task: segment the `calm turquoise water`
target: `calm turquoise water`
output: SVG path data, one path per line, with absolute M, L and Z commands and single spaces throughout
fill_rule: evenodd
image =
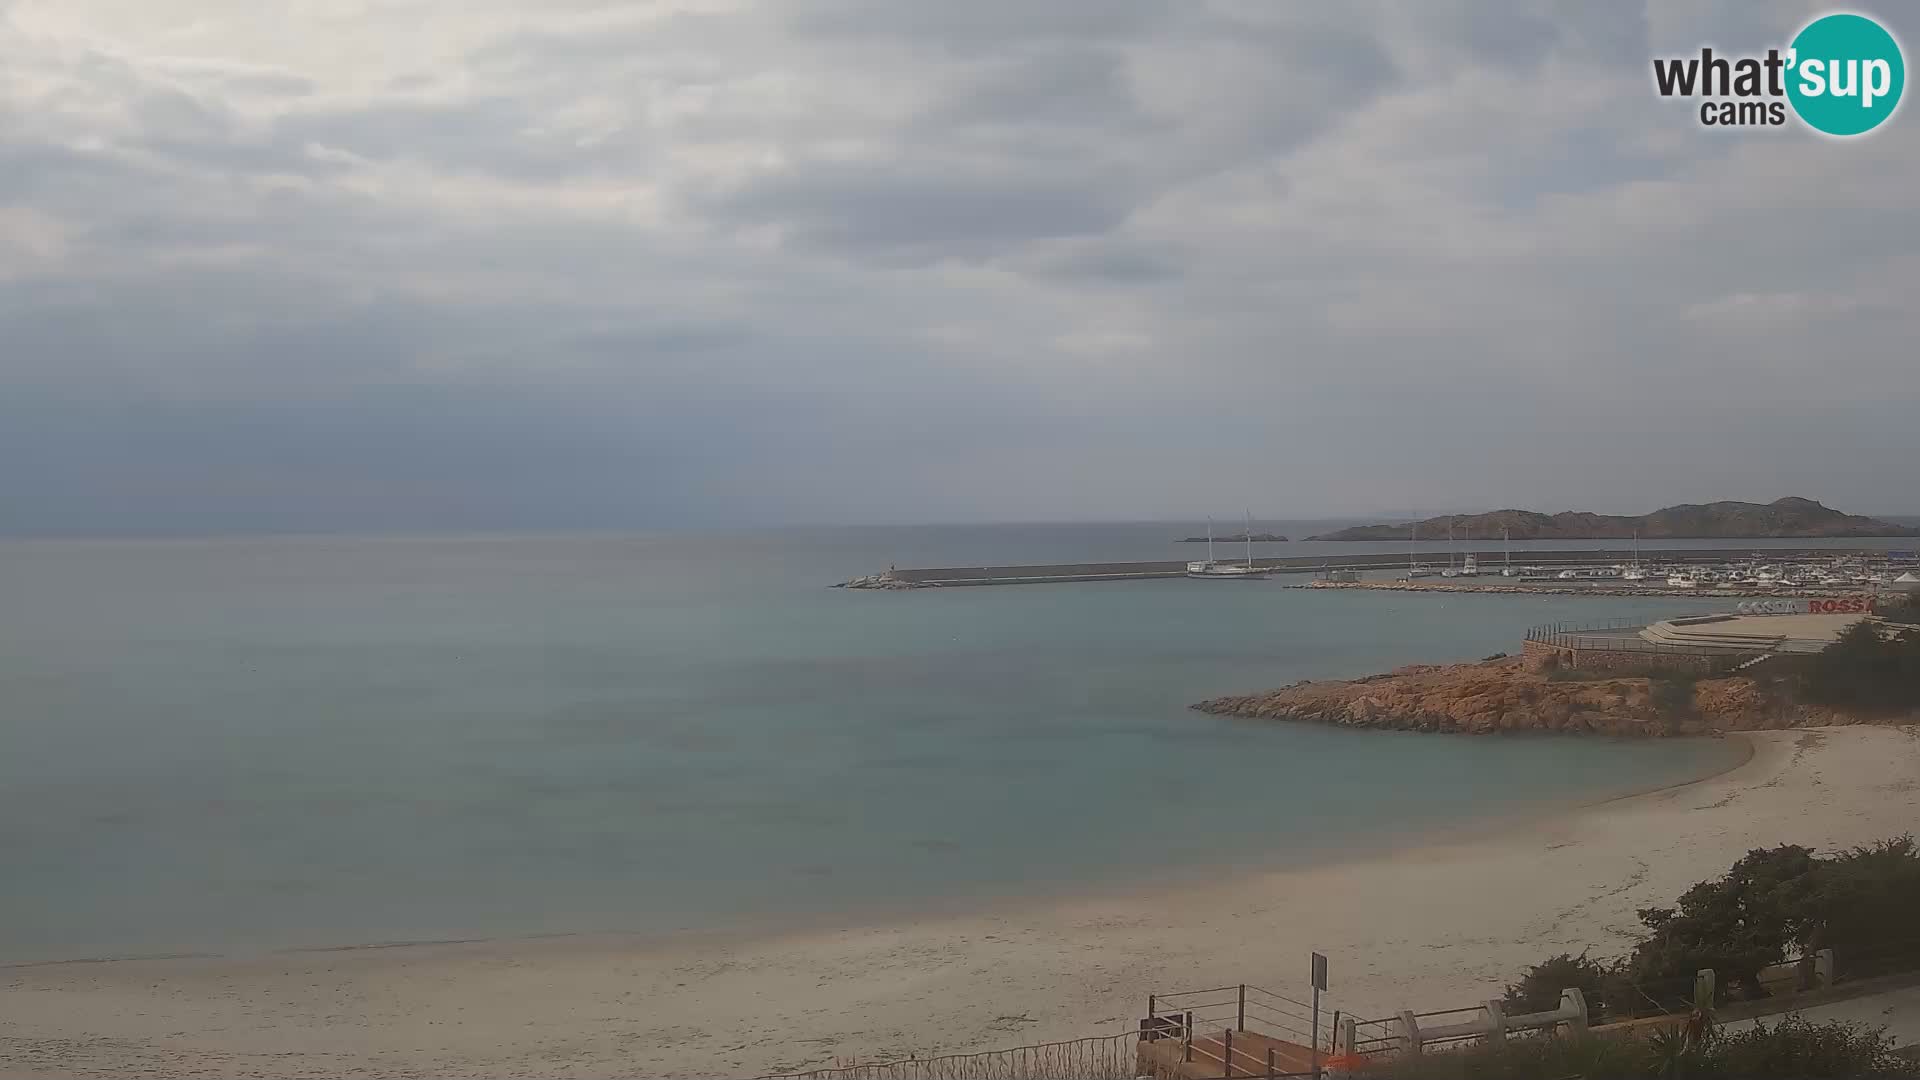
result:
M 1513 649 L 1530 622 L 1707 609 L 1711 601 L 1418 596 L 1290 590 L 1273 583 L 1154 582 L 856 593 L 822 586 L 894 563 L 904 566 L 1188 556 L 1187 526 L 1165 525 L 834 530 L 707 535 L 0 543 L 0 961 L 592 930 L 660 931 L 862 918 L 1129 881 L 1145 848 L 1170 879 L 1187 864 L 1255 863 L 1404 838 L 1409 820 L 1424 828 L 1667 782 L 1722 764 L 1735 749 L 1719 742 L 1628 743 L 1354 733 L 1206 717 L 1184 707 L 1205 696 Z

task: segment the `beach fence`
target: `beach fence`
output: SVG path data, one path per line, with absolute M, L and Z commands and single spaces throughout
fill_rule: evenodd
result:
M 1112 1034 L 977 1052 L 843 1064 L 765 1076 L 756 1080 L 1084 1080 L 1127 1080 L 1139 1076 L 1137 1051 L 1140 1035 L 1132 1030 Z
M 1295 997 L 1247 983 L 1150 995 L 1141 1025 L 1139 1058 L 1142 1075 L 1190 1080 L 1263 1077 L 1320 1077 L 1336 1066 L 1339 1012 L 1330 1010 L 1316 988 L 1325 986 L 1325 958 L 1315 955 L 1314 989 Z

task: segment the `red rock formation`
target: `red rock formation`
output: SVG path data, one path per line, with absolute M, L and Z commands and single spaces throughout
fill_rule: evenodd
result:
M 1478 734 L 1519 731 L 1584 733 L 1627 736 L 1656 736 L 1866 722 L 1913 722 L 1914 717 L 1860 719 L 1793 701 L 1784 684 L 1739 677 L 1657 682 L 1645 677 L 1554 678 L 1514 657 L 1468 664 L 1408 666 L 1389 673 L 1347 681 L 1305 681 L 1265 693 L 1212 699 L 1192 706 L 1200 711 L 1245 717 L 1319 722 L 1351 727 Z

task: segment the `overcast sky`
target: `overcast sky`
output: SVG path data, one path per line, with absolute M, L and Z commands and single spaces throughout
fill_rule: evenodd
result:
M 1283 3 L 1272 0 L 700 0 L 0 0 L 0 532 L 211 532 L 231 529 L 540 528 L 855 522 L 1356 515 L 1501 505 L 1639 513 L 1670 502 L 1805 495 L 1857 512 L 1919 512 L 1920 120 L 1911 103 L 1873 136 L 1829 141 L 1798 127 L 1717 133 L 1651 89 L 1650 57 L 1781 45 L 1820 6 L 1776 1 Z M 1883 3 L 1875 12 L 1914 50 L 1916 8 Z

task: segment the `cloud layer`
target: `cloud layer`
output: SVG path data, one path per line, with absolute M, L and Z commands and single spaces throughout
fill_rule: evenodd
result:
M 1914 509 L 1916 272 L 1920 265 L 1920 130 L 1907 109 L 1873 137 L 1841 143 L 1795 129 L 1715 133 L 1650 89 L 1650 57 L 1782 43 L 1816 8 L 1801 4 L 1377 3 L 1314 7 L 1247 0 L 604 2 L 597 0 L 305 0 L 0 0 L 0 532 L 183 531 L 265 528 L 483 528 L 1197 515 L 1249 506 L 1271 517 L 1490 504 L 1639 511 L 1670 501 L 1803 494 L 1869 513 Z

